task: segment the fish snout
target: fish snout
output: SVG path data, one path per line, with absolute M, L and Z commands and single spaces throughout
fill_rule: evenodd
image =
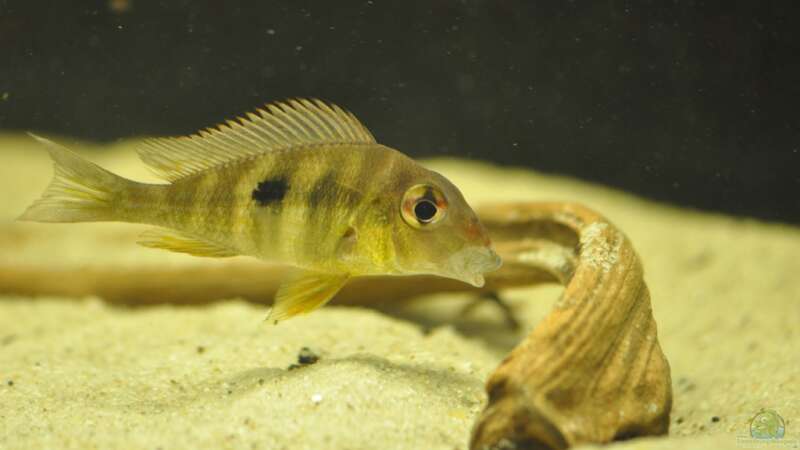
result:
M 502 261 L 498 254 L 489 246 L 470 246 L 458 252 L 451 257 L 451 267 L 454 273 L 454 278 L 461 280 L 476 287 L 481 287 L 486 283 L 482 274 L 499 269 L 502 264 Z

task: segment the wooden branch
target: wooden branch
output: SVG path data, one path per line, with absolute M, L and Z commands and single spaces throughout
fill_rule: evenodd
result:
M 232 298 L 243 298 L 251 302 L 269 304 L 286 274 L 286 268 L 267 264 L 251 258 L 212 259 L 170 254 L 170 259 L 158 257 L 154 250 L 140 248 L 135 244 L 139 231 L 115 228 L 98 230 L 99 235 L 77 233 L 79 225 L 68 227 L 31 227 L 24 224 L 0 224 L 0 294 L 28 296 L 55 296 L 69 299 L 96 295 L 111 303 L 129 306 L 143 306 L 157 304 L 202 304 Z M 367 277 L 354 279 L 334 299 L 335 304 L 373 304 L 379 301 L 389 303 L 402 301 L 429 293 L 476 291 L 473 287 L 461 282 L 437 277 L 416 277 Z M 524 256 L 535 258 L 561 251 L 548 241 L 525 239 L 497 243 L 498 251 L 506 263 L 500 271 L 488 274 L 485 292 L 511 287 L 542 283 L 559 282 L 549 267 L 532 265 Z M 75 242 L 80 242 L 80 254 L 74 255 Z M 69 252 L 67 259 L 60 257 Z

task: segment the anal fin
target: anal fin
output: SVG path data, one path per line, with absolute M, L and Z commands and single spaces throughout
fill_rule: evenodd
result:
M 349 274 L 334 274 L 309 271 L 302 271 L 283 283 L 276 294 L 273 306 L 266 320 L 275 323 L 302 314 L 310 312 L 326 304 L 344 285 L 349 278 Z
M 175 252 L 207 257 L 228 257 L 237 256 L 237 253 L 231 250 L 214 243 L 206 241 L 174 231 L 157 229 L 159 230 L 149 230 L 142 234 L 138 243 L 145 247 L 162 249 Z

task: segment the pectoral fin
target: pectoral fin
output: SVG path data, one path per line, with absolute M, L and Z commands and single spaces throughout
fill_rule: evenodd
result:
M 275 297 L 274 304 L 266 320 L 273 323 L 290 318 L 296 315 L 307 313 L 326 304 L 344 285 L 349 278 L 349 274 L 333 274 L 307 271 L 303 271 L 285 282 L 280 287 Z
M 237 256 L 237 253 L 230 249 L 224 248 L 217 244 L 201 240 L 194 237 L 167 230 L 150 230 L 142 234 L 138 243 L 144 247 L 164 249 L 175 252 L 191 254 L 195 256 L 216 257 L 228 257 Z

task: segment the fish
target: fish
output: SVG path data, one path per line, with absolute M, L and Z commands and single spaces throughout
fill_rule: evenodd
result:
M 198 256 L 221 258 L 242 255 L 293 267 L 293 271 L 280 285 L 266 320 L 275 323 L 316 309 L 326 304 L 352 277 L 430 275 L 458 280 L 481 288 L 485 273 L 498 269 L 502 263 L 485 228 L 458 188 L 441 174 L 426 168 L 401 152 L 378 143 L 368 129 L 349 111 L 317 99 L 295 99 L 267 104 L 251 112 L 187 136 L 144 139 L 136 150 L 142 162 L 156 173 L 162 183 L 144 183 L 124 178 L 92 163 L 53 141 L 31 134 L 46 147 L 54 164 L 54 177 L 44 192 L 18 220 L 51 223 L 66 223 L 111 221 L 154 225 L 137 242 L 143 246 Z

